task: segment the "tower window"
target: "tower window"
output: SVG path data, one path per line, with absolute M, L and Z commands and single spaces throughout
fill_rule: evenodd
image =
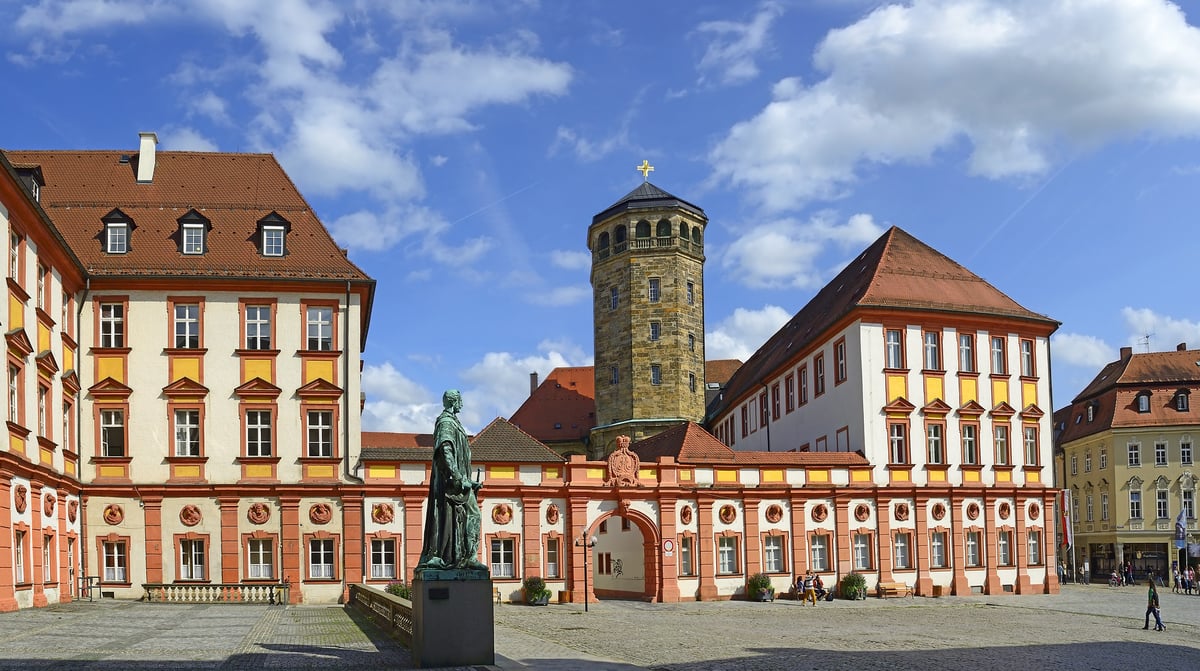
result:
M 612 287 L 610 290 L 610 311 L 618 309 L 619 304 L 619 289 L 616 287 Z
M 649 325 L 650 327 L 650 341 L 657 341 L 660 339 L 661 327 L 661 323 L 657 321 L 651 321 Z
M 651 376 L 651 385 L 660 385 L 662 382 L 661 366 L 658 364 L 652 364 L 650 368 Z
M 695 351 L 695 338 L 694 334 L 688 334 L 688 339 L 689 351 Z
M 697 381 L 695 373 L 689 373 L 689 388 L 692 393 L 695 393 L 697 390 Z
M 660 299 L 660 278 L 649 278 L 648 299 L 650 303 L 657 303 Z
M 693 305 L 695 300 L 694 291 L 694 283 L 690 281 L 686 283 L 686 300 L 688 305 Z
M 611 366 L 610 373 L 610 384 L 614 385 L 619 383 L 619 371 L 618 367 L 614 365 L 615 366 Z

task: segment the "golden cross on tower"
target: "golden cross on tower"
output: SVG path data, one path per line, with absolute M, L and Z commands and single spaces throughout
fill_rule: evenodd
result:
M 643 173 L 644 181 L 648 181 L 648 172 L 654 171 L 654 167 L 649 164 L 647 160 L 644 159 L 641 165 L 634 168 Z

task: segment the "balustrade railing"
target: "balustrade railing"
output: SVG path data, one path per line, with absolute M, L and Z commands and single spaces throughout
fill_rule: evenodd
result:
M 595 253 L 596 259 L 605 259 L 628 250 L 637 250 L 679 248 L 684 251 L 696 254 L 702 254 L 703 246 L 686 238 L 668 237 L 656 237 L 652 238 L 631 238 L 613 245 L 611 249 L 607 247 L 599 248 Z
M 149 602 L 192 603 L 241 603 L 279 605 L 288 604 L 290 587 L 288 583 L 151 583 L 142 585 L 146 592 L 145 600 Z
M 413 622 L 412 601 L 395 596 L 375 587 L 350 583 L 350 603 L 355 609 L 371 618 L 376 624 L 395 637 L 404 645 L 411 648 L 412 644 Z

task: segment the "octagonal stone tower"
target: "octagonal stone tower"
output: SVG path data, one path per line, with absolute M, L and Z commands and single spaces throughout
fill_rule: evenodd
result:
M 707 218 L 701 208 L 666 192 L 647 181 L 595 216 L 588 232 L 588 247 L 592 254 L 591 282 L 594 292 L 594 353 L 596 424 L 591 433 L 588 457 L 599 458 L 614 450 L 617 435 L 629 435 L 635 442 L 685 421 L 702 421 L 705 413 L 704 372 L 704 335 L 703 242 Z

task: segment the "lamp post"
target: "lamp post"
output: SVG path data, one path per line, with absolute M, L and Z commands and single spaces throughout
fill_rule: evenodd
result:
M 581 534 L 580 538 L 575 540 L 575 546 L 584 548 L 583 567 L 584 591 L 583 590 L 584 609 L 588 613 L 588 598 L 589 594 L 588 581 L 588 555 L 590 551 L 596 544 L 597 539 L 594 535 L 589 541 L 585 529 Z

